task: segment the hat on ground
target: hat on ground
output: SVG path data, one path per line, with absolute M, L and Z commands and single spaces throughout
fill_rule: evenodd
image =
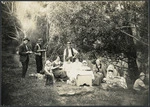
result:
M 25 37 L 23 40 L 23 41 L 27 40 L 30 41 L 29 38 Z
M 145 75 L 142 71 L 139 76 L 142 77 L 140 76 L 145 76 Z

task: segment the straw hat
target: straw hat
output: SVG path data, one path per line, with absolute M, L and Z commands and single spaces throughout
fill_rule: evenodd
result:
M 142 77 L 140 76 L 145 76 L 145 75 L 142 71 L 139 76 Z

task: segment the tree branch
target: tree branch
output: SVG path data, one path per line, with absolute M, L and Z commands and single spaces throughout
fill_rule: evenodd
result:
M 133 26 L 124 26 L 120 27 L 116 27 L 116 29 L 128 28 L 136 28 Z
M 145 41 L 142 41 L 132 35 L 127 33 L 122 30 L 120 30 L 121 32 L 129 36 L 142 43 L 148 46 L 149 46 L 149 44 L 144 42 Z
M 18 41 L 18 38 L 10 36 L 10 35 L 7 36 L 10 38 Z

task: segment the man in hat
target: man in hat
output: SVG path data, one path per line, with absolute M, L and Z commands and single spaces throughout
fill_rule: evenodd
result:
M 23 42 L 19 47 L 20 63 L 21 61 L 22 65 L 22 78 L 25 78 L 26 73 L 28 68 L 29 58 L 29 54 L 33 52 L 31 51 L 30 51 L 29 47 L 27 46 L 29 45 L 27 45 L 30 40 L 28 38 L 24 38 L 23 41 Z
M 64 56 L 63 54 L 64 58 L 64 62 L 69 62 L 67 61 L 74 62 L 78 53 L 79 52 L 75 49 L 71 47 L 71 42 L 67 42 L 67 47 L 64 51 Z
M 42 57 L 42 50 L 41 52 L 42 48 L 42 40 L 43 42 L 42 38 L 39 38 L 35 46 L 34 50 L 35 54 L 35 58 L 36 62 L 37 73 L 40 73 L 41 72 L 43 68 Z
M 138 79 L 136 80 L 133 86 L 133 89 L 137 92 L 143 91 L 148 89 L 148 87 L 144 84 L 143 80 L 145 79 L 145 74 L 142 72 L 141 72 Z

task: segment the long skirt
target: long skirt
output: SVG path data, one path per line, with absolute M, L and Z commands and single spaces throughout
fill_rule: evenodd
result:
M 98 85 L 98 87 L 101 83 L 103 78 L 104 77 L 102 73 L 94 73 L 95 79 L 93 81 L 93 85 Z

